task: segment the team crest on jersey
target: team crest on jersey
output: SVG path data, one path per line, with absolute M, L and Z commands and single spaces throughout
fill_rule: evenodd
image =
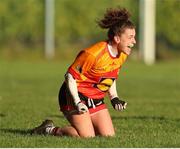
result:
M 98 84 L 97 84 L 94 86 L 104 92 L 108 91 L 108 90 L 111 86 L 113 83 L 115 79 L 116 78 L 101 78 L 101 79 Z

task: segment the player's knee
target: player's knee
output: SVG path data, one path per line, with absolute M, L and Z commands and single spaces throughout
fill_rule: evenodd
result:
M 68 126 L 63 128 L 62 129 L 63 135 L 74 137 L 79 137 L 79 135 L 76 130 L 75 128 L 74 130 L 74 128 L 70 126 L 69 128 Z
M 102 132 L 97 135 L 99 135 L 105 137 L 114 137 L 115 136 L 115 132 L 113 131 L 111 132 Z
M 81 134 L 80 137 L 83 138 L 92 138 L 96 136 L 94 135 L 92 135 L 88 134 L 90 135 L 85 134 Z
M 103 134 L 100 136 L 107 137 L 114 137 L 115 135 L 115 133 L 106 133 L 108 134 Z
M 84 132 L 86 133 L 82 132 L 84 133 L 79 133 L 79 136 L 83 138 L 91 138 L 95 137 L 95 134 L 92 132 Z

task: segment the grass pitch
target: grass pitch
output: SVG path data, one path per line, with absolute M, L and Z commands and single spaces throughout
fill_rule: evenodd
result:
M 0 143 L 0 147 L 56 147 L 60 148 L 65 147 L 132 147 L 180 147 L 180 107 L 180 61 L 168 62 L 159 62 L 155 65 L 151 66 L 147 66 L 141 63 L 128 61 L 122 68 L 117 83 L 119 95 L 127 101 L 128 105 L 126 110 L 122 112 L 114 111 L 109 102 L 108 98 L 104 100 L 108 105 L 116 131 L 116 137 L 111 138 L 107 137 L 97 137 L 89 139 L 83 139 L 67 137 L 60 137 L 35 135 L 31 136 L 28 132 L 30 129 L 38 125 L 46 118 L 52 119 L 57 126 L 66 126 L 68 123 L 59 111 L 57 98 L 59 87 L 63 81 L 63 77 L 70 62 L 22 62 L 24 61 L 10 62 L 0 61 Z

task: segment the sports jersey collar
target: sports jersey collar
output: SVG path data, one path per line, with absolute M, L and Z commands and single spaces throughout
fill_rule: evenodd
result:
M 113 58 L 118 58 L 118 55 L 114 55 L 112 51 L 112 46 L 111 45 L 107 43 L 107 48 L 109 55 Z

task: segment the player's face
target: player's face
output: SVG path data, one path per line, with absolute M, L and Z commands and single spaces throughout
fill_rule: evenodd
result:
M 135 34 L 136 34 L 135 29 L 133 29 L 127 28 L 119 37 L 118 35 L 119 39 L 117 42 L 116 41 L 118 51 L 121 52 L 122 52 L 128 55 L 131 53 L 131 49 L 134 45 L 135 43 L 136 45 Z

